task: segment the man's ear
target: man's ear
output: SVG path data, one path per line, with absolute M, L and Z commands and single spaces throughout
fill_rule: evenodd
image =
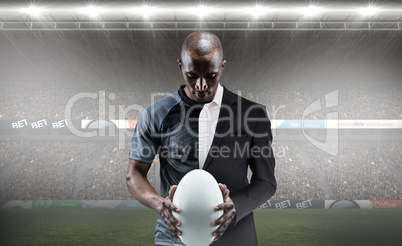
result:
M 180 59 L 177 59 L 179 70 L 180 68 L 180 72 L 182 72 L 182 64 Z
M 226 63 L 226 60 L 224 60 L 222 61 L 221 70 L 223 70 Z

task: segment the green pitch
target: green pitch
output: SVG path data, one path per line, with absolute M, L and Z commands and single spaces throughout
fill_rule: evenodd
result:
M 1 209 L 0 214 L 0 239 L 1 245 L 126 245 L 145 246 L 154 245 L 153 236 L 157 213 L 149 209 L 95 210 L 65 210 L 61 209 L 57 210 L 11 210 Z M 388 245 L 402 245 L 402 210 L 322 210 L 318 209 L 306 210 L 266 210 L 254 210 L 254 216 L 260 245 Z

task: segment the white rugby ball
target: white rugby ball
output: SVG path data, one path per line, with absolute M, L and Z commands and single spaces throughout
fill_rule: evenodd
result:
M 177 227 L 183 232 L 180 238 L 183 243 L 188 246 L 208 246 L 213 242 L 214 236 L 212 236 L 212 232 L 220 226 L 212 226 L 211 222 L 219 218 L 223 214 L 222 210 L 215 211 L 214 206 L 223 202 L 223 198 L 222 193 L 215 178 L 209 173 L 207 171 L 200 169 L 196 169 L 187 173 L 180 181 L 173 197 L 173 203 L 178 206 L 181 210 L 179 213 L 173 212 L 174 217 L 181 222 L 181 226 Z

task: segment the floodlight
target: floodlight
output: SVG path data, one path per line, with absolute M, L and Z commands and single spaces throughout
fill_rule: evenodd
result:
M 265 12 L 266 14 L 267 8 L 259 6 L 257 6 L 250 8 L 246 8 L 246 11 L 247 13 L 256 17 L 263 15 Z
M 206 7 L 206 6 L 201 5 L 197 7 L 192 9 L 193 12 L 194 10 L 199 17 L 203 17 L 207 15 L 211 12 L 211 8 L 210 7 Z
M 34 16 L 38 16 L 42 13 L 42 9 L 38 7 L 32 6 L 28 7 L 30 8 L 26 8 L 22 9 L 22 13 L 23 12 L 29 15 Z
M 153 7 L 148 6 L 144 5 L 144 6 L 138 8 L 134 8 L 133 11 L 144 16 L 144 17 L 148 17 L 154 13 L 155 12 L 155 8 Z
M 371 6 L 367 6 L 369 7 L 359 9 L 359 12 L 365 15 L 367 15 L 371 16 L 376 14 L 378 10 L 378 8 Z
M 88 15 L 92 17 L 95 17 L 99 15 L 101 11 L 102 10 L 98 7 L 93 6 L 89 6 L 85 8 L 81 8 L 80 11 L 81 12 Z
M 303 13 L 306 15 L 311 16 L 317 15 L 320 11 L 321 9 L 318 7 L 311 5 L 313 6 L 310 6 L 306 8 L 302 8 L 301 11 Z

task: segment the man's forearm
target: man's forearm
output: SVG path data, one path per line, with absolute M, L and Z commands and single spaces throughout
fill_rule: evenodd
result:
M 235 192 L 230 196 L 235 206 L 236 210 L 236 223 L 257 207 L 265 202 L 271 198 L 275 193 L 276 189 L 276 185 L 272 184 L 268 182 L 260 181 L 255 181 L 247 186 Z
M 150 184 L 146 177 L 143 176 L 139 173 L 133 173 L 129 176 L 127 176 L 126 181 L 127 186 L 129 191 L 132 196 L 142 204 L 159 212 L 162 206 L 162 204 L 163 198 L 157 194 L 155 190 Z

